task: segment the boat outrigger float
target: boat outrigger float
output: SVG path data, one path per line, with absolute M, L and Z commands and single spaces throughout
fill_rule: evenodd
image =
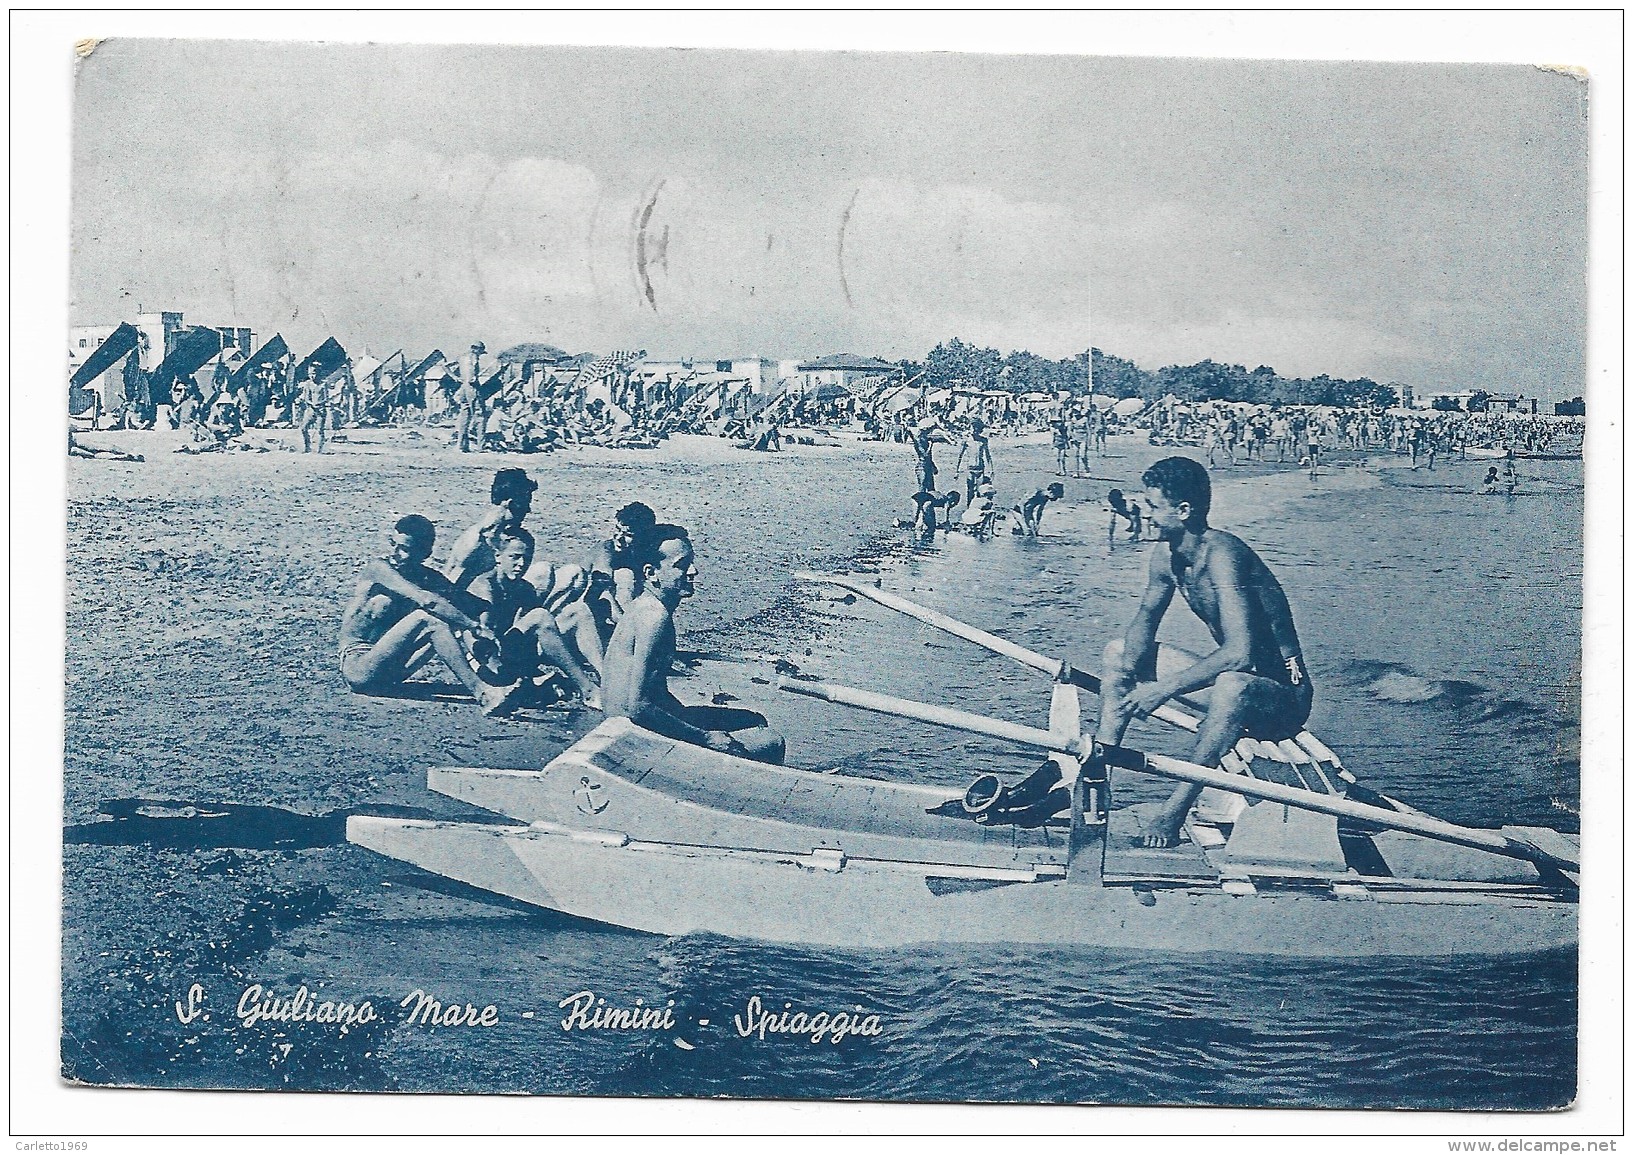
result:
M 801 574 L 800 578 L 834 584 L 1029 665 L 1055 678 L 1049 730 L 784 674 L 776 682 L 786 692 L 1005 739 L 1049 755 L 1041 790 L 981 776 L 965 791 L 765 765 L 669 739 L 611 718 L 539 770 L 448 768 L 430 770 L 429 789 L 514 819 L 504 824 L 351 817 L 349 841 L 468 885 L 569 915 L 667 936 L 691 933 L 848 948 L 887 948 L 926 943 L 1036 943 L 1144 950 L 1314 957 L 1502 955 L 1575 946 L 1579 849 L 1574 837 L 1541 827 L 1478 829 L 1446 822 L 1361 786 L 1324 744 L 1308 733 L 1278 744 L 1243 738 L 1219 769 L 1096 742 L 1080 730 L 1079 690 L 1100 688 L 1091 676 L 910 601 L 851 579 Z M 1167 850 L 1140 845 L 1153 805 L 1111 807 L 1113 770 L 1144 772 L 1205 786 L 1184 827 L 1189 841 Z M 1172 705 L 1155 715 L 1189 730 L 1199 721 L 1190 711 Z

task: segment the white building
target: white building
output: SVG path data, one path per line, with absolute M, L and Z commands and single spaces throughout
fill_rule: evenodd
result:
M 151 372 L 174 347 L 178 337 L 187 328 L 181 311 L 139 312 L 131 322 L 140 336 L 139 354 L 141 367 Z M 68 369 L 70 376 L 115 332 L 120 322 L 78 326 L 69 329 Z M 221 336 L 223 357 L 231 357 L 235 352 L 247 357 L 253 350 L 254 333 L 248 326 L 210 326 Z M 122 359 L 87 386 L 102 394 L 104 407 L 110 408 L 123 403 L 123 381 L 120 371 L 124 363 Z
M 760 356 L 722 358 L 692 357 L 671 358 L 649 357 L 632 366 L 632 370 L 648 381 L 669 377 L 677 381 L 691 377 L 698 377 L 713 382 L 746 382 L 751 392 L 758 395 L 773 396 L 781 392 L 783 387 L 779 366 L 786 363 Z
M 832 385 L 849 391 L 856 383 L 865 379 L 887 377 L 899 373 L 899 365 L 876 358 L 848 353 L 839 353 L 796 363 L 792 374 L 785 378 L 785 387 L 796 392 L 809 393 L 824 385 Z

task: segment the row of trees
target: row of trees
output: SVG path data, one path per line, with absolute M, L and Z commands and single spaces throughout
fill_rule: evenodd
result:
M 902 361 L 901 366 L 910 378 L 922 373 L 930 388 L 958 387 L 1026 392 L 1087 394 L 1091 368 L 1094 393 L 1122 398 L 1137 397 L 1152 400 L 1171 394 L 1187 401 L 1230 400 L 1257 404 L 1398 405 L 1398 388 L 1363 377 L 1351 380 L 1321 375 L 1311 378 L 1285 378 L 1265 364 L 1253 369 L 1206 360 L 1190 365 L 1167 366 L 1152 372 L 1126 359 L 1094 349 L 1055 361 L 1021 349 L 1004 356 L 998 350 L 967 344 L 956 338 L 936 346 L 922 362 Z

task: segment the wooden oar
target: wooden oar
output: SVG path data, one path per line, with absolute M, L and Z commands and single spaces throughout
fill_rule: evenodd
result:
M 777 688 L 792 693 L 893 716 L 910 718 L 955 729 L 996 737 L 1041 750 L 1076 755 L 1078 738 L 947 707 L 929 704 L 845 686 L 800 678 L 779 677 L 776 683 Z
M 1493 830 L 1464 827 L 1419 813 L 1397 811 L 1198 765 L 1183 760 L 1121 747 L 1097 747 L 1111 765 L 1358 821 L 1486 851 L 1563 871 L 1579 872 L 1579 862 L 1543 850 Z M 1089 742 L 1082 736 L 1072 738 L 1031 727 L 958 710 L 829 683 L 780 677 L 776 686 L 784 691 L 872 711 L 999 738 L 1036 749 L 1082 757 Z
M 803 571 L 793 574 L 795 579 L 833 585 L 905 614 L 1044 673 L 1058 681 L 1065 681 L 1099 695 L 1103 693 L 1100 679 L 1060 659 L 1048 657 L 883 589 L 840 576 Z M 1202 719 L 1178 706 L 1165 703 L 1151 714 L 1155 718 L 1192 733 L 1199 731 Z M 1342 762 L 1334 752 L 1308 731 L 1301 731 L 1296 740 L 1314 759 L 1342 769 Z
M 1045 656 L 944 614 L 873 586 L 866 585 L 843 577 L 798 571 L 793 575 L 796 579 L 834 585 L 907 615 L 1041 672 L 1058 681 L 1068 681 L 1099 696 L 1102 692 L 1100 679 L 1059 659 Z M 1153 716 L 1194 734 L 1200 727 L 1200 719 L 1184 710 L 1165 704 L 1153 712 Z

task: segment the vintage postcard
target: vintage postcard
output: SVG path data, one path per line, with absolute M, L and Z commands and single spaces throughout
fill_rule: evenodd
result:
M 76 1093 L 125 1088 L 1558 1113 L 1578 1101 L 1585 471 L 1596 401 L 1587 388 L 1590 76 L 1528 65 L 113 39 L 86 48 L 73 77 L 70 313 L 59 392 L 67 429 L 60 1078 Z

